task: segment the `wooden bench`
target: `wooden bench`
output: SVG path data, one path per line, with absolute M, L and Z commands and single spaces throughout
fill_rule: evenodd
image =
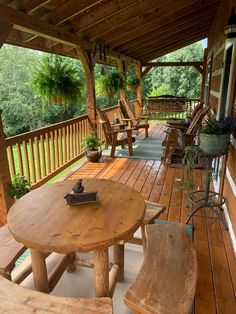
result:
M 3 225 L 5 226 L 0 227 L 0 274 L 10 280 L 11 280 L 11 274 L 15 266 L 15 264 L 17 260 L 23 253 L 26 249 L 26 247 L 22 244 L 16 241 L 12 236 L 8 228 L 8 225 Z M 22 280 L 24 279 L 23 277 Z
M 54 296 L 42 293 L 32 290 L 24 288 L 0 276 L 0 313 L 19 313 L 23 314 L 44 313 L 46 314 L 51 313 L 69 313 L 73 314 L 77 313 L 90 314 L 109 314 L 113 313 L 112 306 L 112 300 L 109 298 L 82 298 L 62 297 Z
M 197 278 L 197 258 L 193 243 L 189 236 L 182 226 L 177 224 L 172 224 L 168 225 L 146 225 L 147 241 L 147 246 L 143 263 L 135 282 L 129 289 L 124 298 L 124 303 L 136 313 L 181 314 L 191 313 L 193 303 L 195 294 Z

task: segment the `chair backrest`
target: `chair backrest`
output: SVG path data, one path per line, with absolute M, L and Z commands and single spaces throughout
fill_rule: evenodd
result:
M 132 112 L 134 112 L 136 118 L 140 117 L 141 115 L 142 117 L 142 106 L 139 100 L 137 99 L 136 99 L 129 101 L 129 102 Z
M 199 111 L 205 109 L 203 108 L 204 102 L 205 101 L 200 101 L 198 105 L 193 109 L 192 114 L 192 118 L 194 118 Z
M 111 144 L 112 142 L 112 137 L 110 133 L 108 133 L 112 131 L 112 128 L 109 120 L 105 112 L 97 108 L 98 117 L 99 121 L 102 125 L 103 130 L 107 143 Z
M 193 119 L 186 133 L 186 134 L 190 134 L 191 135 L 196 133 L 198 128 L 199 128 L 203 119 L 208 112 L 210 108 L 209 106 L 205 106 L 203 109 L 203 110 L 198 111 L 194 118 Z
M 136 119 L 132 111 L 129 106 L 125 100 L 119 100 L 118 104 L 122 115 L 124 118 L 125 119 L 132 119 L 132 123 L 133 125 L 137 124 Z

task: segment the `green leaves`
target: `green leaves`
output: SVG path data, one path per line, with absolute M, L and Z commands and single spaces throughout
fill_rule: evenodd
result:
M 101 145 L 101 143 L 95 135 L 94 133 L 91 134 L 83 138 L 83 145 L 84 149 L 89 150 L 97 150 Z
M 27 177 L 21 176 L 20 177 L 18 173 L 13 179 L 11 183 L 9 184 L 9 188 L 8 192 L 11 197 L 14 198 L 18 199 L 30 191 L 30 184 L 26 178 Z
M 113 96 L 117 93 L 116 92 L 124 88 L 125 86 L 122 76 L 119 72 L 112 72 L 105 75 L 102 75 L 98 81 L 97 82 L 97 89 L 98 95 L 102 95 Z

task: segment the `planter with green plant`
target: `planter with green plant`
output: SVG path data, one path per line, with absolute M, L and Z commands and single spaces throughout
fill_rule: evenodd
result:
M 101 143 L 97 137 L 93 133 L 83 138 L 83 146 L 85 150 L 85 155 L 90 162 L 98 162 L 102 154 L 101 145 Z
M 21 198 L 21 197 L 30 191 L 30 184 L 25 176 L 19 176 L 19 174 L 17 174 L 12 180 L 9 185 L 8 193 L 12 198 L 17 199 Z
M 102 75 L 100 79 L 97 82 L 97 87 L 100 94 L 104 94 L 111 97 L 115 95 L 117 91 L 122 90 L 124 87 L 124 83 L 122 75 L 118 72 L 112 72 L 105 75 Z
M 201 150 L 207 155 L 216 156 L 226 153 L 230 142 L 230 135 L 236 131 L 236 118 L 228 117 L 218 120 L 214 117 L 209 114 L 206 120 L 201 127 L 199 136 L 200 146 Z
M 132 92 L 136 92 L 138 87 L 139 87 L 140 83 L 140 81 L 136 75 L 129 75 L 127 78 L 126 82 L 127 88 L 128 90 Z

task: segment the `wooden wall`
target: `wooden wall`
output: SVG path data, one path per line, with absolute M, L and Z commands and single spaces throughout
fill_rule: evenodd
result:
M 221 0 L 219 6 L 216 18 L 211 29 L 208 40 L 208 62 L 212 61 L 211 72 L 211 79 L 209 85 L 209 103 L 215 114 L 217 114 L 221 91 L 221 82 L 223 75 L 225 46 L 226 42 L 226 37 L 224 34 L 224 27 L 227 23 L 229 17 L 231 13 L 231 8 L 236 5 L 236 0 Z M 226 204 L 229 218 L 232 225 L 231 234 L 234 245 L 236 245 L 235 241 L 236 237 L 236 144 L 235 147 L 231 145 L 226 166 L 226 171 L 224 180 L 223 193 L 227 200 Z M 234 68 L 234 76 L 230 84 L 232 84 L 232 96 L 230 101 L 231 108 L 235 102 L 235 96 L 236 98 L 235 89 L 236 85 L 235 83 L 236 77 Z M 235 48 L 236 46 L 236 39 L 235 41 Z

